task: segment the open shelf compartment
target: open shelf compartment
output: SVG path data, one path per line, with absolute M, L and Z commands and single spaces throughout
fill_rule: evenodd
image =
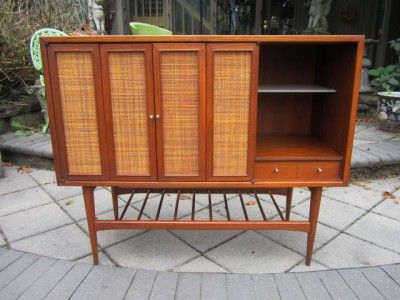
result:
M 293 179 L 306 178 L 299 171 L 307 166 L 314 166 L 319 169 L 318 165 L 334 166 L 341 169 L 335 173 L 341 176 L 344 165 L 342 163 L 351 147 L 348 147 L 348 127 L 351 121 L 351 117 L 354 79 L 357 50 L 357 43 L 298 43 L 290 45 L 270 42 L 260 44 L 260 62 L 257 119 L 256 163 L 260 163 L 264 169 L 275 168 L 267 162 L 275 164 L 287 162 L 293 173 Z M 264 170 L 259 175 L 263 176 Z M 314 173 L 309 178 L 313 179 Z
M 287 160 L 303 161 L 306 160 L 335 160 L 339 161 L 342 160 L 342 156 L 330 147 L 312 136 L 304 135 L 295 135 L 265 134 L 257 136 L 256 161 Z

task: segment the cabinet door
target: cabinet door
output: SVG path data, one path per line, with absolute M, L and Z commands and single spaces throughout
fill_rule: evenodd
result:
M 205 104 L 205 77 L 206 73 L 205 62 L 205 45 L 193 43 L 188 44 L 162 43 L 153 45 L 154 74 L 156 109 L 157 152 L 158 172 L 159 180 L 170 181 L 189 180 L 194 181 L 205 180 L 205 129 L 206 123 Z
M 230 44 L 212 43 L 207 45 L 207 130 L 208 134 L 207 147 L 207 171 L 208 179 L 212 181 L 236 181 L 251 180 L 254 174 L 255 152 L 257 87 L 258 81 L 258 45 L 254 43 L 234 43 Z
M 108 152 L 110 164 L 110 178 L 118 180 L 157 180 L 156 162 L 155 129 L 153 87 L 152 44 L 104 44 L 100 46 L 104 95 L 106 114 L 108 142 Z
M 49 46 L 48 53 L 49 79 L 51 83 L 51 98 L 49 105 L 53 139 L 56 143 L 58 157 L 54 157 L 61 166 L 61 179 L 76 180 L 91 180 L 108 179 L 108 170 L 105 128 L 101 82 L 101 74 L 99 48 L 98 44 L 91 44 L 53 44 Z

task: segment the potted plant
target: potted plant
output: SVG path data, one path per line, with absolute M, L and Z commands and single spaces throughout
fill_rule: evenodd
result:
M 400 127 L 400 91 L 399 93 L 400 85 L 400 38 L 389 42 L 390 47 L 395 51 L 399 61 L 395 64 L 389 65 L 385 67 L 379 67 L 375 69 L 371 69 L 369 73 L 373 78 L 371 84 L 379 96 L 378 107 L 378 116 L 381 121 L 381 125 L 391 125 L 388 127 Z

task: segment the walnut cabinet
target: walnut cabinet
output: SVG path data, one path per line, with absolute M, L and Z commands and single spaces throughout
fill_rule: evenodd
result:
M 306 264 L 310 262 L 323 186 L 343 186 L 348 184 L 357 104 L 364 36 L 97 36 L 91 37 L 45 37 L 41 41 L 55 167 L 58 185 L 78 185 L 83 187 L 94 261 L 97 262 L 96 232 L 100 230 L 134 228 L 226 229 L 270 229 L 303 231 L 308 233 Z M 311 191 L 310 219 L 303 221 L 289 221 L 293 187 L 308 187 Z M 94 216 L 94 200 L 93 191 L 96 186 L 111 186 L 115 220 L 97 220 Z M 212 220 L 212 192 L 223 192 L 227 218 L 226 222 Z M 145 198 L 137 220 L 122 220 L 135 192 L 144 193 Z M 208 196 L 209 220 L 195 221 L 196 192 L 205 192 Z M 154 221 L 141 219 L 151 191 L 158 191 L 161 195 Z M 281 219 L 269 221 L 257 193 L 261 190 L 269 194 Z M 168 191 L 176 191 L 175 212 L 171 219 L 160 221 L 164 197 Z M 236 220 L 230 214 L 226 193 L 233 190 L 238 195 L 244 215 L 244 220 Z M 191 220 L 179 220 L 179 196 L 181 192 L 192 193 Z M 260 210 L 261 220 L 252 220 L 247 213 L 243 193 L 252 193 Z M 121 215 L 118 209 L 118 195 L 134 191 Z M 284 216 L 272 194 L 286 195 L 286 211 Z

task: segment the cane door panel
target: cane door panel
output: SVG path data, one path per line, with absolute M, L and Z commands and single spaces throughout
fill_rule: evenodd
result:
M 52 101 L 51 107 L 54 111 L 55 119 L 51 120 L 52 132 L 58 136 L 59 157 L 61 168 L 61 178 L 66 179 L 109 179 L 108 169 L 105 128 L 101 82 L 101 74 L 99 48 L 98 44 L 72 44 L 64 45 L 52 44 L 48 48 L 49 71 L 51 79 Z
M 159 44 L 155 43 L 153 47 L 154 78 L 155 88 L 157 147 L 158 176 L 160 180 L 169 181 L 189 180 L 194 181 L 205 180 L 205 140 L 206 136 L 205 127 L 206 123 L 205 100 L 205 77 L 206 73 L 205 58 L 205 44 L 199 43 L 182 44 L 168 43 Z
M 258 46 L 252 43 L 218 44 L 209 43 L 207 47 L 207 127 L 208 134 L 207 147 L 207 170 L 208 180 L 215 181 L 245 181 L 253 179 L 254 170 L 256 123 L 256 110 L 258 75 Z
M 157 180 L 156 157 L 155 128 L 154 110 L 152 52 L 152 44 L 105 44 L 100 46 L 105 107 L 106 112 L 108 140 L 108 152 L 110 164 L 110 179 L 131 180 Z

